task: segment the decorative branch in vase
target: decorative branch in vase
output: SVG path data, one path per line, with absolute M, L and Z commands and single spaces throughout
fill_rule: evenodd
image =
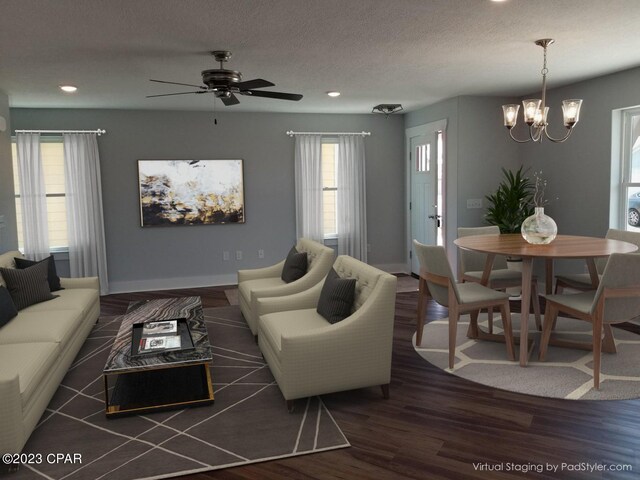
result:
M 535 244 L 548 244 L 552 242 L 557 235 L 557 226 L 554 220 L 544 213 L 544 206 L 549 203 L 545 196 L 545 192 L 547 185 L 547 180 L 542 177 L 542 171 L 533 174 L 535 180 L 534 183 L 532 202 L 534 206 L 534 214 L 526 218 L 521 225 L 521 233 L 523 237 L 528 243 Z

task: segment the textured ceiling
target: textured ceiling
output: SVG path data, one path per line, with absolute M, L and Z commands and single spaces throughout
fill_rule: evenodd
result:
M 304 94 L 300 102 L 240 97 L 242 104 L 225 108 L 217 101 L 217 108 L 235 111 L 367 113 L 378 103 L 401 103 L 408 111 L 457 95 L 522 95 L 539 90 L 542 50 L 532 42 L 549 36 L 557 40 L 549 49 L 549 83 L 552 87 L 640 65 L 640 0 L 508 0 L 502 4 L 483 0 L 41 0 L 0 0 L 0 89 L 7 93 L 12 107 L 121 108 L 211 110 L 213 95 L 193 95 L 146 99 L 145 95 L 185 91 L 182 87 L 148 82 L 150 78 L 201 84 L 200 71 L 217 66 L 207 52 L 218 48 L 234 53 L 226 68 L 242 71 L 243 79 L 263 78 L 276 84 L 271 90 Z M 74 95 L 60 93 L 58 84 L 76 84 L 80 90 Z M 332 89 L 343 93 L 334 99 L 325 94 Z

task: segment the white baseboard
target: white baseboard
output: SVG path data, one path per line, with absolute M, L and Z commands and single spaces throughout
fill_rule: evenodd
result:
M 109 282 L 109 294 L 139 292 L 148 291 L 205 287 L 212 286 L 233 285 L 237 284 L 237 273 L 192 277 L 187 277 L 167 278 L 125 281 L 113 281 Z

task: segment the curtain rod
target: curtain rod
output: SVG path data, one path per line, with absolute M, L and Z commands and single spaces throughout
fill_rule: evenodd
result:
M 335 135 L 353 135 L 370 136 L 372 132 L 364 132 L 366 131 L 358 132 L 301 132 L 287 131 L 286 134 L 291 137 L 298 135 L 328 135 L 326 136 Z
M 98 129 L 96 130 L 15 130 L 15 133 L 42 133 L 46 134 L 51 133 L 94 133 L 99 136 L 106 133 L 106 130 L 102 129 Z

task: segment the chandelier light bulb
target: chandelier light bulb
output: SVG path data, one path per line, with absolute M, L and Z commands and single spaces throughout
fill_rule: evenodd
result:
M 562 105 L 563 116 L 564 122 L 565 127 L 572 128 L 579 120 L 579 116 L 582 100 L 580 99 L 570 99 L 568 100 L 563 100 Z
M 532 125 L 535 121 L 535 117 L 537 113 L 540 109 L 541 101 L 540 99 L 528 99 L 523 101 L 523 108 L 524 120 L 527 125 Z
M 504 126 L 510 129 L 516 125 L 517 121 L 517 117 L 520 105 L 514 104 L 507 105 L 503 105 L 504 122 Z

